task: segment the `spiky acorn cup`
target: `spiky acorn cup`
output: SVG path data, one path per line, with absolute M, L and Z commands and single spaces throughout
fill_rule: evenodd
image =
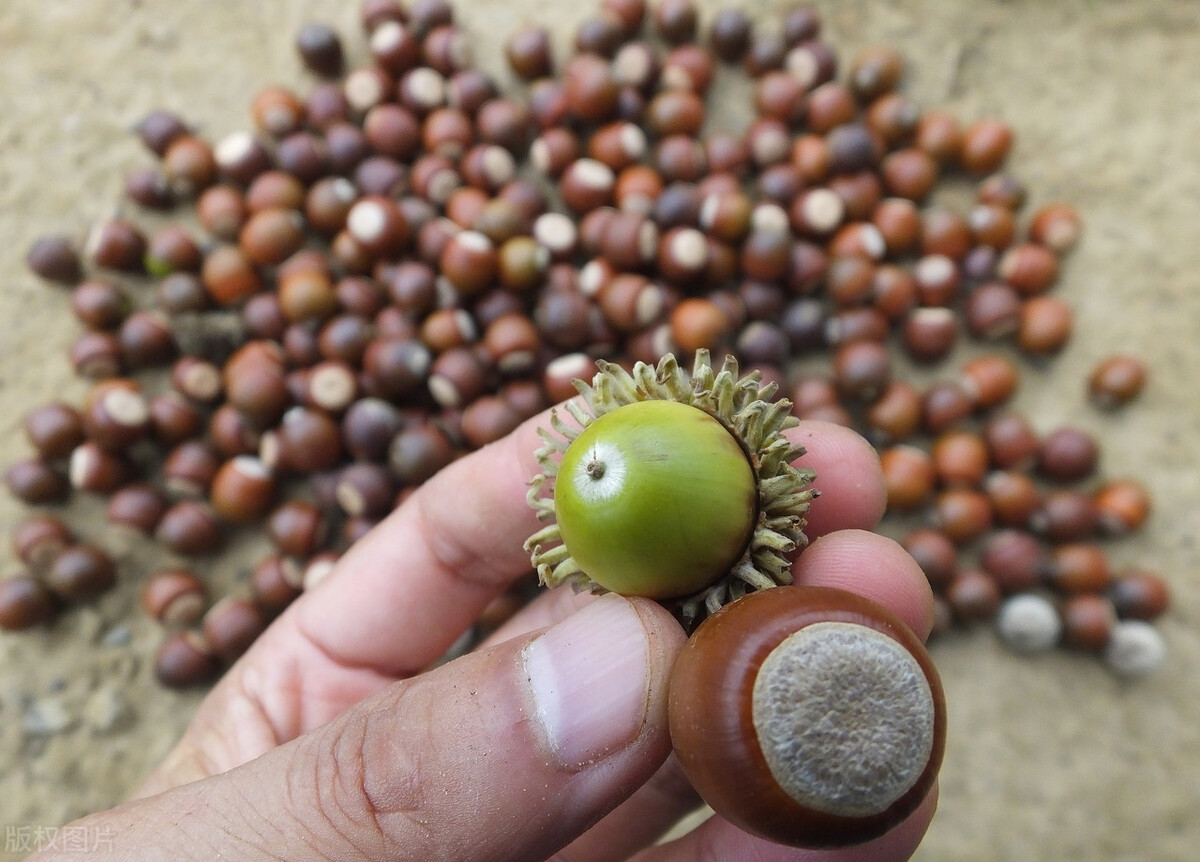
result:
M 564 405 L 578 428 L 552 413 L 551 430 L 540 429 L 544 444 L 536 453 L 543 472 L 532 480 L 527 499 L 540 519 L 553 521 L 528 539 L 525 546 L 543 584 L 651 597 L 672 607 L 687 627 L 748 592 L 791 583 L 790 554 L 806 543 L 804 514 L 817 492 L 811 485 L 814 473 L 791 465 L 805 450 L 787 440 L 781 432 L 797 424 L 787 401 L 769 402 L 776 385 L 762 385 L 757 371 L 740 378 L 735 358 L 727 356 L 718 372 L 713 370 L 708 352 L 700 350 L 690 376 L 669 353 L 655 367 L 637 362 L 632 373 L 603 361 L 592 383 L 574 382 L 583 399 Z

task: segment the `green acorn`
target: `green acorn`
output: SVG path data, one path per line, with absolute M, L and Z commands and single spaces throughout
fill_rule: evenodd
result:
M 569 424 L 555 411 L 536 457 L 544 472 L 533 478 L 527 500 L 541 519 L 553 521 L 528 539 L 525 546 L 542 582 L 550 587 L 569 582 L 577 588 L 649 597 L 672 605 L 686 625 L 751 591 L 791 583 L 790 554 L 805 543 L 804 514 L 814 496 L 812 471 L 791 466 L 805 450 L 789 442 L 781 432 L 797 424 L 786 399 L 770 403 L 775 384 L 761 385 L 757 371 L 739 379 L 736 359 L 727 357 L 719 371 L 713 371 L 708 352 L 698 350 L 691 376 L 680 369 L 674 356 L 667 355 L 654 367 L 638 362 L 631 373 L 604 361 L 591 384 L 575 381 L 582 398 L 564 406 L 578 427 Z

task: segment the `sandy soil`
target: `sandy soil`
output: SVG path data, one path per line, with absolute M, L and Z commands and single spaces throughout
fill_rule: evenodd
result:
M 1147 530 L 1111 549 L 1116 563 L 1145 565 L 1167 574 L 1176 590 L 1176 607 L 1162 625 L 1172 659 L 1153 679 L 1123 684 L 1088 657 L 1059 653 L 1030 661 L 1004 652 L 986 630 L 950 636 L 934 647 L 951 703 L 951 734 L 938 817 L 918 858 L 925 860 L 1185 860 L 1200 846 L 1200 554 L 1195 541 L 1199 480 L 1193 467 L 1200 416 L 1197 396 L 1200 247 L 1200 88 L 1200 6 L 1185 0 L 897 0 L 821 2 L 831 36 L 847 51 L 874 40 L 895 42 L 913 62 L 907 90 L 922 104 L 945 106 L 967 120 L 991 113 L 1010 121 L 1019 137 L 1011 167 L 1029 184 L 1033 203 L 1071 200 L 1086 216 L 1087 239 L 1072 257 L 1059 290 L 1077 308 L 1077 338 L 1047 369 L 1027 370 L 1018 403 L 1043 431 L 1069 420 L 1103 438 L 1105 474 L 1140 476 L 1154 492 L 1158 507 Z M 52 395 L 79 402 L 87 388 L 72 377 L 64 354 L 76 331 L 64 292 L 36 282 L 20 263 L 32 239 L 51 230 L 80 234 L 117 202 L 123 171 L 148 160 L 126 129 L 152 107 L 175 108 L 213 137 L 248 125 L 246 106 L 255 88 L 270 81 L 304 86 L 289 38 L 308 19 L 339 25 L 357 58 L 364 52 L 354 22 L 356 4 L 331 0 L 44 0 L 4 3 L 0 9 L 0 282 L 7 308 L 0 325 L 0 464 L 26 453 L 19 425 L 24 412 Z M 138 582 L 161 555 L 104 531 L 99 504 L 82 500 L 70 510 L 82 534 L 102 540 L 122 562 L 122 586 L 95 605 L 67 613 L 48 632 L 0 636 L 0 848 L 15 852 L 20 836 L 118 801 L 171 745 L 199 696 L 166 692 L 152 682 L 149 664 L 159 633 L 136 609 Z M 1153 370 L 1152 384 L 1134 409 L 1109 417 L 1086 408 L 1080 382 L 1095 360 L 1119 347 L 1145 355 Z M 531 0 L 459 0 L 460 18 L 475 35 L 505 33 L 531 18 L 551 21 L 561 35 L 591 7 L 585 2 L 547 13 Z M 219 592 L 240 578 L 251 550 L 243 546 L 206 571 Z M 6 534 L 23 509 L 0 494 L 0 530 Z M 497 71 L 499 46 L 495 38 L 478 40 L 480 60 Z M 725 85 L 724 122 L 745 119 L 732 90 Z M 7 545 L 0 549 L 0 574 L 16 566 Z M 747 2 L 764 19 L 776 3 Z

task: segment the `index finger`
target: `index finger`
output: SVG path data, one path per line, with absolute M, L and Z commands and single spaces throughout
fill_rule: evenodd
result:
M 439 657 L 472 622 L 488 602 L 531 568 L 522 541 L 539 527 L 534 514 L 525 501 L 529 481 L 540 469 L 533 454 L 541 444 L 536 428 L 549 426 L 549 411 L 526 421 L 509 436 L 461 458 L 430 479 L 380 525 L 351 548 L 328 579 L 291 609 L 301 633 L 339 664 L 399 677 L 418 670 Z M 873 527 L 883 509 L 883 486 L 873 449 L 855 432 L 829 423 L 805 422 L 786 433 L 810 450 L 798 463 L 815 469 L 822 496 L 813 502 L 810 538 L 836 529 Z

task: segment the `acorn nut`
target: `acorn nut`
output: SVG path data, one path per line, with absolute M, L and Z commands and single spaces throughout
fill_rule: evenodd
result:
M 929 794 L 945 752 L 946 713 L 943 689 L 930 656 L 912 630 L 886 608 L 853 593 L 826 587 L 798 586 L 764 590 L 727 605 L 705 620 L 690 637 L 672 671 L 668 700 L 669 727 L 676 756 L 693 786 L 716 812 L 744 830 L 776 842 L 803 847 L 845 846 L 879 837 L 912 813 Z
M 757 372 L 739 379 L 736 361 L 730 358 L 715 372 L 706 350 L 699 350 L 690 377 L 669 353 L 655 368 L 639 362 L 631 373 L 603 361 L 591 385 L 575 382 L 583 401 L 567 401 L 564 408 L 581 428 L 570 427 L 555 412 L 551 431 L 541 430 L 545 445 L 536 453 L 544 472 L 532 480 L 528 500 L 542 520 L 555 519 L 525 543 L 543 584 L 570 582 L 579 588 L 642 596 L 673 603 L 681 619 L 687 624 L 748 592 L 791 581 L 789 555 L 804 543 L 803 516 L 816 492 L 809 487 L 814 474 L 791 465 L 804 452 L 781 434 L 796 424 L 786 400 L 770 402 L 776 386 L 760 384 Z

